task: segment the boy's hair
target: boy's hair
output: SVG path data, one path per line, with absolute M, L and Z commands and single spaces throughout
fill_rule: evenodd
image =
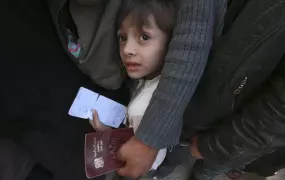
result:
M 121 2 L 123 2 L 120 9 L 118 20 L 118 28 L 126 17 L 131 17 L 132 24 L 139 30 L 141 30 L 143 26 L 150 27 L 151 25 L 149 19 L 152 15 L 154 19 L 158 28 L 162 30 L 165 33 L 170 36 L 171 35 L 175 25 L 175 7 L 174 1 L 176 0 L 124 0 Z

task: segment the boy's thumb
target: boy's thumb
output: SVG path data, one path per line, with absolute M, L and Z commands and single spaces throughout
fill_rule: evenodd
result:
M 96 119 L 98 118 L 98 114 L 96 110 L 92 110 L 93 118 L 97 118 Z

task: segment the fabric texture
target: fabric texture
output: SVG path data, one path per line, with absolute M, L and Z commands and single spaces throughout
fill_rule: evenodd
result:
M 278 64 L 280 69 L 284 67 L 279 63 L 285 51 L 283 48 L 276 48 L 277 42 L 281 43 L 279 47 L 284 47 L 285 33 L 285 15 L 284 11 L 285 5 L 285 0 L 270 1 L 252 0 L 246 7 L 236 23 L 241 22 L 249 24 L 244 30 L 242 26 L 238 33 L 245 32 L 252 32 L 254 39 L 256 33 L 260 34 L 258 41 L 247 41 L 254 44 L 262 41 L 248 57 L 244 59 L 243 64 L 238 67 L 243 70 L 246 75 L 238 86 L 234 90 L 233 95 L 234 101 L 231 107 L 234 113 L 229 115 L 229 120 L 224 120 L 226 125 L 219 127 L 213 132 L 206 133 L 199 137 L 199 148 L 207 159 L 218 162 L 235 158 L 248 151 L 261 151 L 268 148 L 269 152 L 273 149 L 282 145 L 277 139 L 281 138 L 285 135 L 283 132 L 284 128 L 282 111 L 283 103 L 283 91 L 282 87 L 283 75 L 275 69 Z M 245 103 L 241 105 L 239 99 L 241 95 L 253 90 L 253 83 L 261 83 L 260 90 L 254 91 L 251 97 Z M 250 20 L 246 15 L 248 12 L 253 13 Z M 272 19 L 277 20 L 270 24 L 266 23 Z M 270 75 L 274 69 L 276 75 Z M 258 76 L 254 73 L 263 74 L 263 76 Z M 255 22 L 255 27 L 249 26 Z M 238 28 L 228 33 L 234 33 Z M 236 74 L 241 73 L 238 69 L 235 73 Z M 266 78 L 271 78 L 268 83 Z M 260 5 L 256 8 L 257 3 Z M 244 21 L 247 17 L 248 21 Z M 227 98 L 223 96 L 221 99 Z M 258 24 L 258 29 L 255 28 Z M 265 62 L 262 63 L 263 58 Z M 254 80 L 258 78 L 258 81 Z
M 221 37 L 218 43 L 214 46 L 205 71 L 197 90 L 191 101 L 186 108 L 184 115 L 184 136 L 188 132 L 200 133 L 216 127 L 222 123 L 226 122 L 230 123 L 232 119 L 228 116 L 237 111 L 252 98 L 254 93 L 260 89 L 262 84 L 268 79 L 279 63 L 283 55 L 282 41 L 278 41 L 283 38 L 282 15 L 281 17 L 282 4 L 277 1 L 269 1 L 274 4 L 268 4 L 264 1 L 256 0 L 250 2 L 232 25 L 228 32 Z M 268 21 L 273 18 L 279 19 L 270 23 L 269 25 Z M 254 7 L 258 5 L 259 9 Z M 261 19 L 261 14 L 264 14 Z M 278 2 L 276 6 L 273 5 Z M 272 11 L 267 11 L 269 9 Z
M 242 168 L 263 156 L 284 147 L 284 87 L 284 60 L 285 24 L 285 0 L 279 0 L 269 1 L 263 0 L 250 0 L 228 30 L 214 47 L 204 74 L 192 100 L 187 107 L 184 116 L 184 133 L 191 132 L 186 136 L 191 137 L 193 132 L 199 134 L 198 139 L 198 148 L 204 158 L 204 161 L 199 171 L 196 172 L 196 179 L 200 180 L 209 179 L 216 175 L 227 171 L 233 168 Z

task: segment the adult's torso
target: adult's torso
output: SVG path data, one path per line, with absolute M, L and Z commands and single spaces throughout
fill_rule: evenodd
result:
M 183 137 L 188 137 L 198 132 L 207 130 L 219 124 L 233 112 L 238 111 L 252 96 L 268 78 L 277 66 L 284 52 L 285 28 L 285 24 L 284 1 L 263 1 L 251 0 L 248 4 L 237 18 L 230 28 L 219 40 L 214 47 L 204 74 L 196 91 L 191 101 L 185 111 L 184 116 Z

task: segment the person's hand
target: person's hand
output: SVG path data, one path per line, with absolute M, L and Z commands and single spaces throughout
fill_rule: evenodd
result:
M 100 122 L 97 111 L 95 110 L 92 111 L 93 116 L 93 120 L 88 122 L 90 123 L 90 125 L 97 131 L 105 131 L 109 129 L 111 129 L 111 128 L 105 125 L 101 122 Z
M 198 159 L 204 159 L 200 152 L 199 153 L 198 146 L 198 136 L 196 136 L 192 138 L 190 145 L 190 151 L 193 157 L 196 157 Z
M 121 147 L 117 153 L 117 158 L 121 160 L 122 161 L 126 162 L 125 166 L 117 171 L 119 175 L 136 179 L 141 176 L 145 174 L 151 169 L 152 165 L 155 160 L 158 153 L 159 152 L 155 149 L 151 148 L 147 146 L 137 139 L 137 138 L 133 137 Z

